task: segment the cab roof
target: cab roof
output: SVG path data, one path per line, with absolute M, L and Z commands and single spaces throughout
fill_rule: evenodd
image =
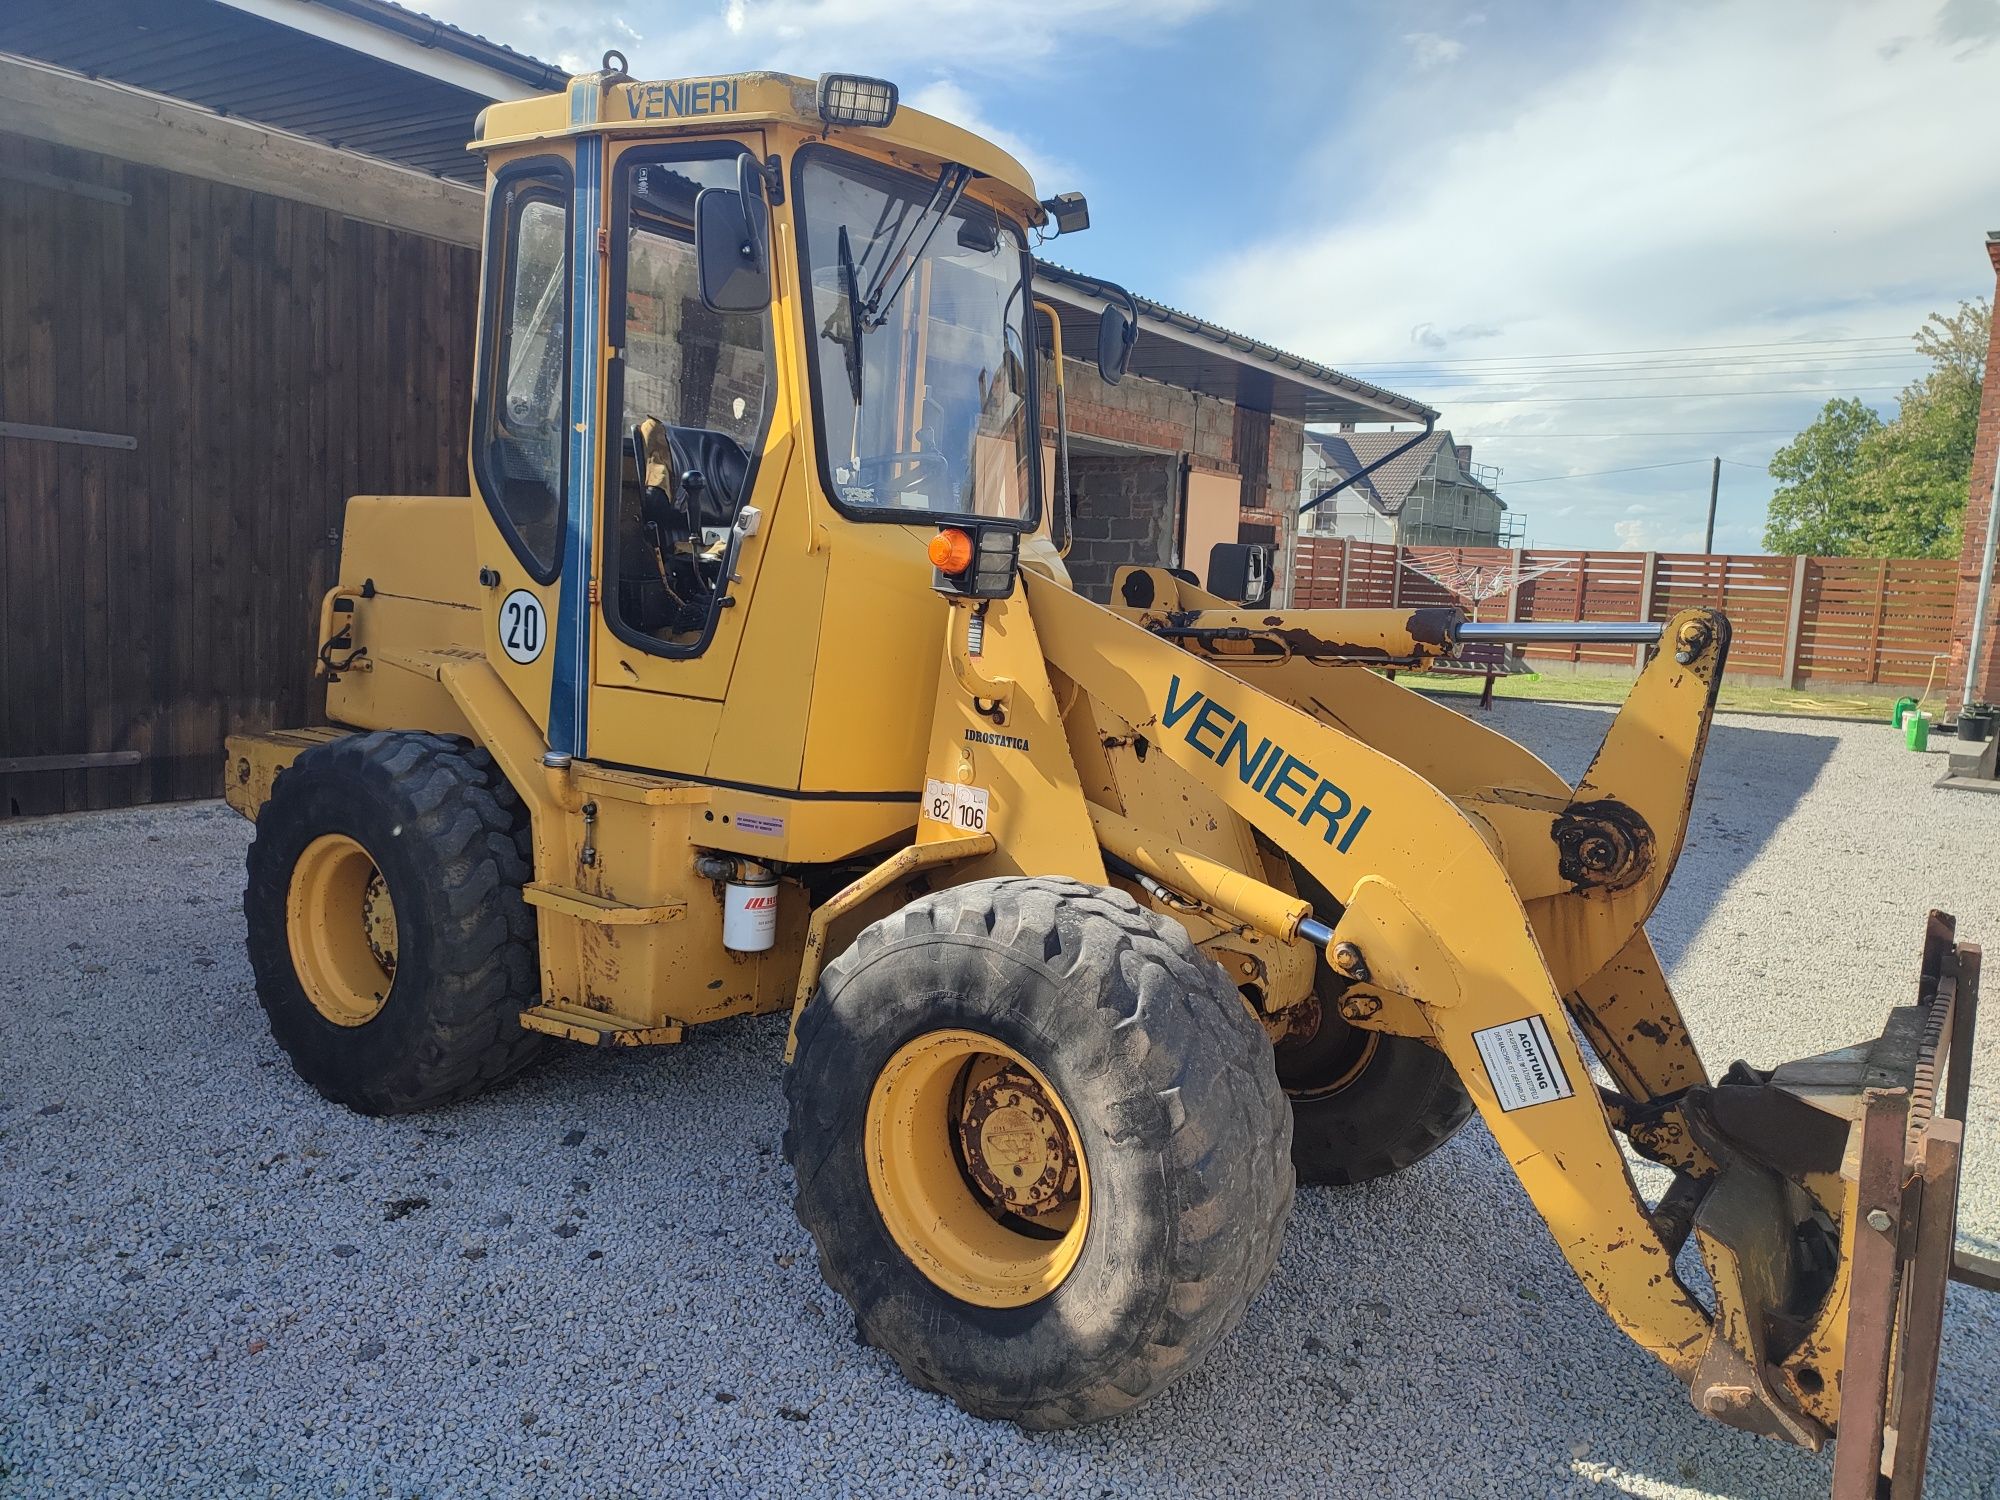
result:
M 818 135 L 932 175 L 947 163 L 963 164 L 985 179 L 1012 212 L 1033 225 L 1046 222 L 1031 176 L 1018 160 L 976 133 L 904 105 L 884 127 L 826 125 L 818 111 L 815 81 L 775 72 L 751 72 L 646 82 L 615 71 L 577 75 L 565 92 L 495 103 L 479 113 L 472 149 L 484 152 L 539 141 L 593 134 L 659 136 L 712 134 L 742 127 L 775 124 Z

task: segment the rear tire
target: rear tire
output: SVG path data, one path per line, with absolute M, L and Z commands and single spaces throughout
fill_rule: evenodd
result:
M 822 1275 L 852 1306 L 862 1337 L 897 1360 L 906 1377 L 978 1416 L 1044 1429 L 1086 1424 L 1139 1406 L 1189 1370 L 1234 1328 L 1273 1267 L 1293 1201 L 1288 1108 L 1273 1071 L 1269 1043 L 1218 966 L 1192 946 L 1183 928 L 1113 891 L 1061 878 L 980 881 L 922 898 L 869 928 L 831 965 L 801 1019 L 797 1060 L 788 1075 L 786 1155 L 796 1176 L 796 1211 L 818 1246 Z M 992 1193 L 995 1179 L 1072 1195 L 1026 1221 Z M 1026 1113 L 975 1105 L 996 1062 L 1012 1070 L 999 1102 Z
M 1292 1107 L 1292 1160 L 1300 1183 L 1309 1186 L 1351 1186 L 1386 1176 L 1412 1165 L 1442 1145 L 1469 1119 L 1474 1107 L 1445 1054 L 1418 1039 L 1349 1027 L 1326 998 L 1315 998 L 1319 1030 L 1309 1039 L 1281 1041 L 1275 1050 L 1276 1067 Z
M 532 869 L 526 811 L 487 753 L 456 739 L 421 733 L 380 732 L 347 736 L 309 749 L 277 777 L 249 850 L 244 904 L 251 964 L 273 1034 L 301 1076 L 324 1096 L 367 1115 L 397 1114 L 467 1098 L 516 1073 L 540 1054 L 544 1039 L 518 1023 L 539 988 L 534 921 L 521 893 Z
M 1323 963 L 1316 968 L 1315 995 L 1299 1018 L 1301 1029 L 1275 1046 L 1276 1071 L 1293 1108 L 1292 1157 L 1299 1183 L 1311 1186 L 1351 1186 L 1383 1177 L 1415 1164 L 1450 1139 L 1475 1110 L 1447 1056 L 1421 1039 L 1355 1028 L 1340 1016 L 1336 1002 L 1344 986 Z M 1295 884 L 1323 922 L 1338 922 L 1339 907 L 1307 871 L 1293 863 Z

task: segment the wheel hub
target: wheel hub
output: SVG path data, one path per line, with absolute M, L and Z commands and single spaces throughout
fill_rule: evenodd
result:
M 1285 1034 L 1275 1039 L 1274 1061 L 1280 1084 L 1296 1104 L 1330 1096 L 1352 1084 L 1372 1061 L 1380 1041 L 1379 1032 L 1351 1026 L 1315 996 L 1292 1008 Z
M 286 929 L 294 970 L 308 1001 L 326 1021 L 345 1027 L 366 1025 L 380 1013 L 393 986 L 399 933 L 393 903 L 384 878 L 366 849 L 349 835 L 329 832 L 311 841 L 298 855 L 286 899 Z
M 387 975 L 393 977 L 397 960 L 397 926 L 394 907 L 381 874 L 378 870 L 373 873 L 364 890 L 362 900 L 362 919 L 364 934 L 371 953 Z
M 961 1152 L 972 1181 L 995 1206 L 1031 1219 L 1049 1215 L 1075 1201 L 1079 1177 L 1074 1148 L 1051 1100 L 1031 1076 L 1010 1066 L 969 1087 L 957 1124 Z

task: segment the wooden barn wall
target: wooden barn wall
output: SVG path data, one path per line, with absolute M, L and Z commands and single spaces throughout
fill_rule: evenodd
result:
M 477 252 L 355 221 L 308 205 L 0 133 L 0 421 L 131 435 L 131 450 L 0 437 L 0 817 L 217 795 L 222 736 L 239 728 L 308 722 L 321 714 L 309 664 L 317 601 L 334 576 L 343 503 L 351 493 L 463 493 L 476 296 Z M 136 765 L 56 771 L 10 769 L 10 761 L 136 751 Z

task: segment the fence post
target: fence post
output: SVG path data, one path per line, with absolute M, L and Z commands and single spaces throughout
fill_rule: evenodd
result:
M 1641 622 L 1650 621 L 1654 591 L 1658 554 L 1652 551 L 1644 553 L 1637 619 Z M 1634 671 L 1644 671 L 1648 646 L 1640 644 L 1634 647 Z
M 1399 608 L 1402 583 L 1403 559 L 1404 547 L 1399 543 L 1394 546 L 1392 556 L 1392 580 L 1390 608 Z
M 1344 538 L 1340 544 L 1341 550 L 1340 559 L 1338 608 L 1346 608 L 1348 604 L 1349 571 L 1352 553 L 1352 541 Z
M 1528 565 L 1528 553 L 1524 548 L 1515 552 L 1511 569 L 1506 618 L 1508 622 L 1517 622 L 1520 618 L 1520 597 L 1522 576 Z
M 1870 638 L 1870 649 L 1867 679 L 1871 684 L 1877 681 L 1880 665 L 1882 628 L 1884 619 L 1890 558 L 1884 557 L 1879 562 Z
M 1792 578 L 1781 675 L 1782 685 L 1788 689 L 1796 687 L 1800 652 L 1809 560 L 1806 555 L 1795 556 Z

